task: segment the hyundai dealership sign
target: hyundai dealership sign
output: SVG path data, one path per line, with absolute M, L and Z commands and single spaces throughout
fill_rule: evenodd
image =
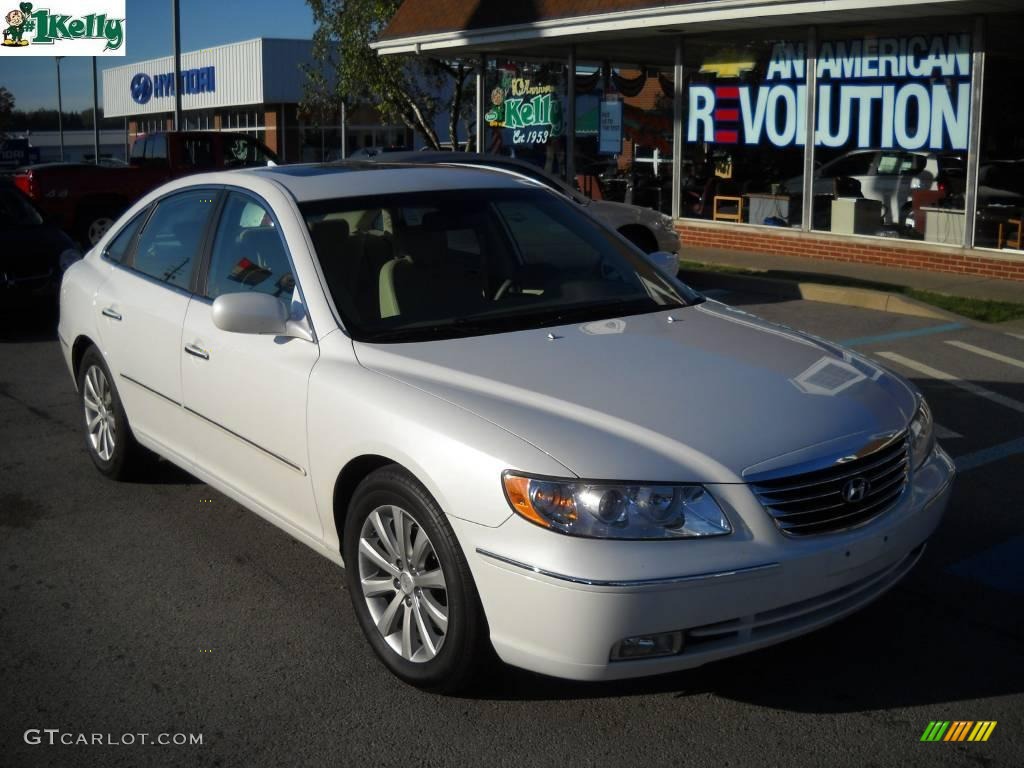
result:
M 132 100 L 139 104 L 147 104 L 151 98 L 164 98 L 174 96 L 175 92 L 175 85 L 173 73 L 151 75 L 140 72 L 133 76 L 130 83 L 130 89 Z M 205 67 L 185 70 L 181 71 L 181 95 L 189 94 L 211 93 L 216 91 L 215 66 Z
M 214 110 L 241 107 L 265 107 L 266 111 L 298 103 L 302 97 L 305 77 L 302 67 L 313 62 L 312 41 L 274 38 L 257 38 L 181 53 L 181 80 L 175 81 L 173 55 L 107 68 L 103 71 L 103 112 L 110 117 L 132 117 L 146 115 L 166 115 L 173 112 L 176 92 L 180 95 L 183 110 Z

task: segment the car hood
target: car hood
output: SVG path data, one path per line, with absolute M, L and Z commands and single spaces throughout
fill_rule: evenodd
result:
M 606 200 L 593 200 L 588 203 L 587 209 L 595 215 L 621 223 L 639 223 L 652 224 L 658 214 L 650 209 L 619 202 Z
M 904 381 L 849 351 L 714 302 L 693 307 L 583 324 L 476 337 L 401 344 L 354 343 L 360 364 L 469 410 L 536 446 L 577 475 L 589 479 L 709 482 L 742 482 L 745 477 L 858 450 L 875 437 L 905 429 L 917 405 L 914 393 Z

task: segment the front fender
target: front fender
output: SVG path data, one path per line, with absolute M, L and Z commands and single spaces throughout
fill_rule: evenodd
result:
M 447 515 L 490 527 L 498 527 L 512 514 L 501 488 L 501 471 L 511 468 L 546 475 L 573 476 L 563 465 L 533 445 L 461 407 L 381 373 L 360 366 L 349 339 L 338 331 L 321 339 L 321 357 L 310 376 L 307 414 L 311 480 L 323 523 L 326 546 L 337 548 L 339 537 L 333 514 L 333 491 L 340 471 L 352 460 L 365 455 L 380 455 L 402 465 L 424 485 Z

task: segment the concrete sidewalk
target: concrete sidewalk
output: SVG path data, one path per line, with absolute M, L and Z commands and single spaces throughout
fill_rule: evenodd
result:
M 969 275 L 963 275 L 904 269 L 860 263 L 830 261 L 807 258 L 705 248 L 684 247 L 679 254 L 683 261 L 699 262 L 716 266 L 733 267 L 762 272 L 761 277 L 809 283 L 842 281 L 852 286 L 884 291 L 885 285 L 905 287 L 949 295 L 1008 302 L 1024 303 L 1024 282 Z

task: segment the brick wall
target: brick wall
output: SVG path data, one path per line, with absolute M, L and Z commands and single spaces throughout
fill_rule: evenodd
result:
M 676 223 L 684 259 L 686 246 L 715 248 L 846 262 L 854 262 L 959 274 L 967 274 L 1024 281 L 1024 258 L 1017 260 L 1004 259 L 976 250 L 937 247 L 926 243 L 902 242 L 897 245 L 881 239 L 846 237 L 817 233 L 810 234 L 739 225 L 716 224 L 683 220 Z

